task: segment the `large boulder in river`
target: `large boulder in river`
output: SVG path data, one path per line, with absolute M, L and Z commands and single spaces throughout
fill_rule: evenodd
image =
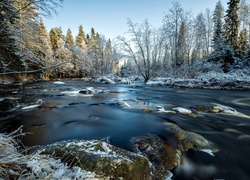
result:
M 152 179 L 150 164 L 147 158 L 137 154 L 121 149 L 104 142 L 96 140 L 91 141 L 75 141 L 62 143 L 58 143 L 46 146 L 44 153 L 47 154 L 51 154 L 55 158 L 59 158 L 63 162 L 68 164 L 68 166 L 77 166 L 87 171 L 93 172 L 101 177 L 109 177 L 108 179 L 142 179 L 148 180 Z
M 169 133 L 165 136 L 160 136 L 151 134 L 146 136 L 132 138 L 132 143 L 136 152 L 141 154 L 147 157 L 152 164 L 153 173 L 155 177 L 153 179 L 164 179 L 167 175 L 169 170 L 171 170 L 178 166 L 181 162 L 183 153 L 191 149 L 195 150 L 204 151 L 209 151 L 213 152 L 218 151 L 214 144 L 202 137 L 202 136 L 192 132 L 185 131 L 176 125 L 172 123 L 165 123 L 166 129 Z

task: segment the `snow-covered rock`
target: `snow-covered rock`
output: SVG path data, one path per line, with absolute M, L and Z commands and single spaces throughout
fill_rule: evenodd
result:
M 21 108 L 21 110 L 29 110 L 37 108 L 41 106 L 43 102 L 42 99 L 40 99 L 34 104 L 26 105 Z
M 78 92 L 80 93 L 85 94 L 94 94 L 95 92 L 94 88 L 92 87 L 88 87 L 84 89 L 82 89 Z
M 192 114 L 192 111 L 188 109 L 180 107 L 177 107 L 173 108 L 173 110 L 181 114 Z
M 114 179 L 152 179 L 152 176 L 150 166 L 148 159 L 142 156 L 116 147 L 104 142 L 96 140 L 90 141 L 74 141 L 54 144 L 46 146 L 43 153 L 52 155 L 55 159 L 59 158 L 65 163 L 71 164 L 71 166 L 78 166 L 83 170 L 89 172 L 95 172 L 95 174 L 101 178 L 102 176 L 107 177 Z
M 57 81 L 53 82 L 53 84 L 60 85 L 64 85 L 66 83 L 61 81 L 60 81 Z

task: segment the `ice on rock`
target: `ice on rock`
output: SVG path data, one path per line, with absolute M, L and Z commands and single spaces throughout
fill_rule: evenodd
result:
M 66 83 L 61 81 L 60 81 L 57 81 L 53 82 L 53 84 L 60 85 L 62 85 Z
M 200 151 L 207 153 L 212 156 L 215 156 L 212 150 L 210 149 L 200 149 Z
M 214 107 L 213 105 L 213 109 L 217 109 L 221 111 L 222 113 L 230 115 L 242 117 L 246 118 L 250 118 L 250 116 L 237 111 L 237 110 L 231 107 L 215 103 L 213 103 Z
M 25 106 L 20 109 L 25 110 L 29 110 L 40 107 L 42 105 L 43 101 L 40 99 L 35 103 L 37 104 L 33 104 L 26 106 Z
M 177 107 L 173 108 L 173 110 L 181 114 L 192 114 L 192 111 L 188 109 L 180 107 Z

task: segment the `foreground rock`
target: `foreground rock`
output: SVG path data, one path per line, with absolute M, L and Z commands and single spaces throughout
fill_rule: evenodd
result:
M 208 150 L 212 152 L 216 152 L 217 148 L 210 142 L 198 134 L 186 131 L 183 130 L 176 125 L 171 123 L 165 123 L 166 129 L 170 134 L 165 137 L 160 137 L 156 135 L 151 135 L 139 137 L 133 137 L 132 141 L 135 151 L 147 157 L 152 164 L 153 174 L 155 175 L 155 179 L 165 179 L 168 174 L 170 169 L 171 170 L 178 166 L 181 162 L 183 154 L 184 153 L 189 150 L 197 150 L 206 152 Z
M 130 152 L 124 150 L 103 142 L 96 140 L 91 141 L 77 141 L 61 143 L 54 144 L 50 145 L 45 148 L 44 154 L 51 154 L 55 159 L 58 158 L 69 166 L 77 166 L 86 171 L 94 172 L 101 178 L 107 177 L 110 179 L 152 179 L 151 171 L 148 159 L 140 155 Z

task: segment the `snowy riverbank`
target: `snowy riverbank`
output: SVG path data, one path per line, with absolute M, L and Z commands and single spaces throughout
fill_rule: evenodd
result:
M 230 73 L 214 72 L 210 72 L 201 74 L 192 78 L 186 77 L 160 77 L 152 78 L 146 83 L 147 85 L 160 86 L 180 87 L 187 88 L 197 88 L 214 89 L 237 90 L 250 90 L 250 77 L 248 73 L 244 73 L 241 71 L 237 71 Z M 114 75 L 110 74 L 112 75 L 103 76 L 96 78 L 84 78 L 82 79 L 86 82 L 100 83 L 109 84 L 134 84 L 143 83 L 144 80 L 141 76 L 137 77 L 133 76 L 124 78 Z

